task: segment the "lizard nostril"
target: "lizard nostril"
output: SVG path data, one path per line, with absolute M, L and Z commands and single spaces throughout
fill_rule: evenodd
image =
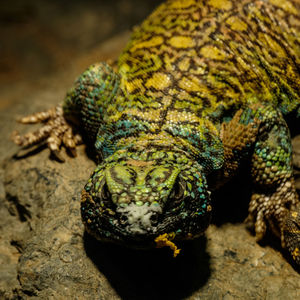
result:
M 150 218 L 150 220 L 152 224 L 153 225 L 157 225 L 158 223 L 158 215 L 157 214 L 153 214 Z
M 123 224 L 127 223 L 128 219 L 128 217 L 124 215 L 121 215 L 119 219 L 121 224 Z

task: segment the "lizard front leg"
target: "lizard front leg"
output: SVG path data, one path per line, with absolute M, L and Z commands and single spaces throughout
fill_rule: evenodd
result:
M 13 132 L 12 137 L 13 141 L 18 145 L 24 147 L 29 147 L 46 141 L 49 149 L 60 161 L 64 160 L 60 154 L 60 149 L 62 145 L 71 151 L 75 155 L 75 146 L 81 143 L 81 137 L 74 130 L 82 127 L 87 132 L 90 139 L 94 142 L 100 124 L 102 120 L 103 111 L 108 102 L 115 96 L 119 89 L 119 79 L 117 74 L 105 63 L 99 63 L 89 67 L 76 81 L 74 86 L 67 94 L 62 105 L 60 104 L 46 111 L 37 113 L 21 118 L 19 122 L 25 124 L 43 123 L 43 126 L 35 132 L 30 132 L 22 136 L 17 131 Z
M 251 169 L 254 186 L 254 191 L 250 201 L 248 221 L 254 224 L 257 241 L 262 239 L 268 225 L 272 232 L 281 238 L 283 247 L 287 247 L 290 253 L 297 263 L 300 263 L 299 249 L 300 243 L 300 230 L 299 232 L 300 219 L 296 210 L 297 206 L 299 207 L 299 201 L 294 182 L 292 164 L 292 152 L 290 134 L 287 126 L 280 112 L 268 107 L 260 107 L 257 112 L 261 122 L 260 127 L 254 147 L 254 152 L 252 158 L 252 165 Z
M 281 238 L 282 246 L 287 248 L 289 252 L 295 261 L 300 265 L 300 205 L 294 183 L 292 164 L 292 153 L 290 136 L 288 128 L 280 112 L 270 106 L 258 105 L 253 105 L 247 108 L 239 110 L 229 123 L 222 123 L 221 136 L 224 148 L 224 165 L 221 177 L 224 182 L 234 176 L 238 170 L 241 164 L 247 157 L 251 156 L 251 173 L 254 185 L 254 191 L 252 195 L 249 207 L 249 214 L 246 222 L 254 226 L 257 240 L 262 239 L 268 226 L 274 234 Z

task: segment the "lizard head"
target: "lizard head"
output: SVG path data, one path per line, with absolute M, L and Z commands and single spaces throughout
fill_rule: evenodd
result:
M 139 160 L 130 158 L 117 161 L 105 161 L 97 167 L 85 187 L 82 194 L 82 217 L 88 232 L 100 240 L 105 240 L 122 243 L 129 246 L 144 248 L 153 246 L 155 237 L 165 233 L 172 233 L 176 239 L 185 239 L 198 236 L 206 229 L 209 223 L 211 207 L 209 193 L 207 189 L 206 181 L 201 171 L 201 167 L 194 161 L 187 159 L 184 155 L 177 159 L 172 156 L 174 160 L 162 159 Z

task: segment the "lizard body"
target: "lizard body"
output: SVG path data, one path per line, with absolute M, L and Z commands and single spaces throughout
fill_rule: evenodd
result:
M 42 121 L 48 122 L 43 130 L 23 137 L 15 135 L 15 143 L 26 146 L 47 138 L 50 149 L 57 152 L 62 142 L 69 148 L 74 149 L 77 141 L 66 121 L 75 123 L 84 128 L 84 135 L 95 144 L 95 148 L 100 157 L 99 164 L 82 192 L 82 218 L 88 232 L 101 240 L 106 240 L 138 247 L 148 247 L 154 245 L 155 237 L 167 234 L 176 240 L 194 238 L 202 234 L 209 224 L 211 210 L 210 191 L 234 176 L 245 159 L 250 163 L 254 189 L 250 203 L 248 221 L 254 223 L 257 239 L 263 238 L 267 225 L 282 241 L 298 264 L 300 264 L 300 209 L 292 172 L 292 152 L 289 130 L 284 117 L 290 115 L 297 118 L 299 124 L 300 108 L 300 2 L 296 0 L 221 1 L 171 0 L 162 4 L 136 29 L 114 68 L 105 63 L 97 63 L 86 70 L 78 79 L 64 100 L 63 106 L 49 112 L 24 118 L 23 123 Z M 208 176 L 215 177 L 215 182 L 207 183 Z

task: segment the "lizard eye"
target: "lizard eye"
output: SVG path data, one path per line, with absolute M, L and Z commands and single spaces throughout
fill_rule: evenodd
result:
M 101 190 L 100 196 L 102 201 L 107 201 L 111 199 L 111 195 L 108 189 L 108 187 L 106 183 L 105 182 Z
M 182 179 L 177 179 L 173 187 L 173 189 L 169 196 L 168 201 L 168 205 L 167 203 L 166 210 L 167 212 L 176 211 L 180 206 L 184 197 L 184 193 L 186 185 L 185 181 L 181 180 Z
M 111 194 L 106 183 L 107 182 L 105 182 L 102 187 L 100 193 L 99 191 L 98 200 L 104 208 L 108 208 L 112 210 L 115 210 L 115 204 L 113 203 Z
M 181 200 L 183 197 L 185 189 L 185 184 L 182 180 L 178 179 L 175 183 L 172 191 L 169 197 L 172 200 Z

